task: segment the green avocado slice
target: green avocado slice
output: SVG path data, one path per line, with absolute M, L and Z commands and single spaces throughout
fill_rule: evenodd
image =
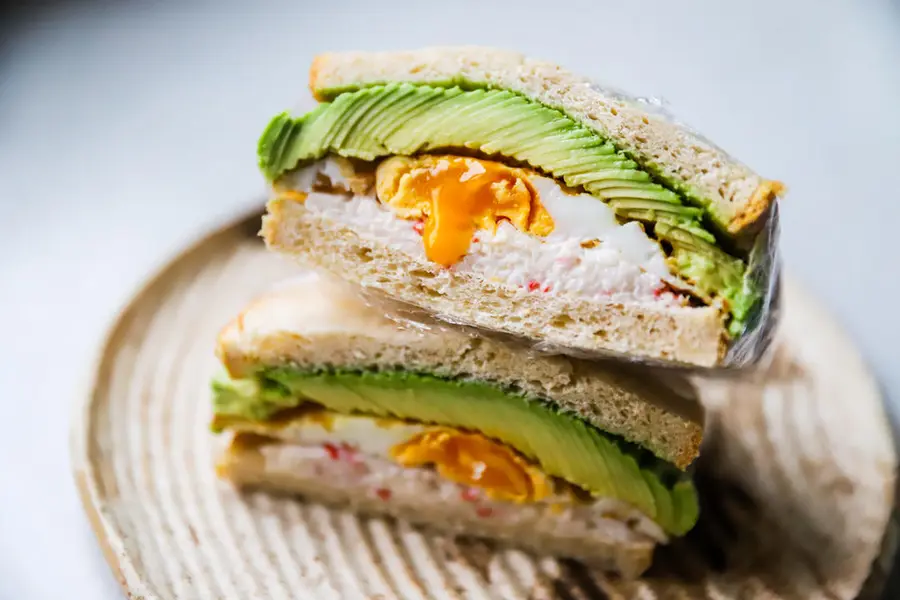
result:
M 224 377 L 213 381 L 215 416 L 235 416 L 263 422 L 282 410 L 312 401 L 339 413 L 390 417 L 477 431 L 506 444 L 540 464 L 545 472 L 580 486 L 596 496 L 617 498 L 632 505 L 655 521 L 671 535 L 681 536 L 692 528 L 698 517 L 698 502 L 690 476 L 640 446 L 604 432 L 573 415 L 554 408 L 545 401 L 513 392 L 484 381 L 455 380 L 403 371 L 311 371 L 288 367 L 260 369 L 253 377 L 235 380 Z
M 689 223 L 670 221 L 658 221 L 654 228 L 657 238 L 669 242 L 672 247 L 670 260 L 681 277 L 696 287 L 698 297 L 718 297 L 725 300 L 733 317 L 730 324 L 730 332 L 734 337 L 741 333 L 757 302 L 762 296 L 761 292 L 752 286 L 746 274 L 746 265 L 740 260 L 730 256 L 697 233 Z
M 418 153 L 459 148 L 510 158 L 549 174 L 610 204 L 621 220 L 638 220 L 667 231 L 673 228 L 704 244 L 693 244 L 690 251 L 660 235 L 677 248 L 669 262 L 677 274 L 690 283 L 704 301 L 718 299 L 729 317 L 729 332 L 739 336 L 760 296 L 748 279 L 745 261 L 722 250 L 704 218 L 715 221 L 702 204 L 678 191 L 662 186 L 649 172 L 594 131 L 557 110 L 507 90 L 446 88 L 397 82 L 343 93 L 297 119 L 283 113 L 274 118 L 261 136 L 258 146 L 259 167 L 270 181 L 304 163 L 319 159 L 330 153 L 370 161 L 389 155 L 413 155 Z

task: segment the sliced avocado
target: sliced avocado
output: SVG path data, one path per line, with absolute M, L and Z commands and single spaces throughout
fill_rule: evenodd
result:
M 386 92 L 384 98 L 379 101 L 378 96 L 373 96 L 374 103 L 370 110 L 356 123 L 354 129 L 344 141 L 347 146 L 358 147 L 365 144 L 367 133 L 380 123 L 384 122 L 385 117 L 393 111 L 397 111 L 402 102 L 414 95 L 415 87 L 410 85 L 396 85 Z
M 285 393 L 283 386 L 269 380 L 261 379 L 230 379 L 225 374 L 213 379 L 212 389 L 216 414 L 235 415 L 258 421 L 264 421 L 280 410 L 297 406 L 296 400 Z
M 355 94 L 341 97 L 336 103 L 344 101 L 340 107 L 334 110 L 333 120 L 331 121 L 320 142 L 322 145 L 329 146 L 333 145 L 338 146 L 342 140 L 346 138 L 345 134 L 349 132 L 349 124 L 354 123 L 362 111 L 363 106 L 372 98 L 372 90 L 365 90 Z M 365 91 L 370 93 L 364 94 Z
M 294 122 L 294 126 L 304 130 L 294 143 L 301 148 L 259 143 L 260 159 L 267 177 L 273 178 L 305 161 L 318 159 L 330 152 L 344 156 L 360 158 L 393 154 L 405 155 L 447 148 L 471 148 L 489 155 L 495 154 L 515 158 L 543 171 L 560 177 L 572 188 L 609 179 L 632 181 L 632 185 L 598 189 L 599 198 L 648 198 L 681 202 L 676 194 L 656 183 L 632 161 L 596 133 L 560 112 L 508 91 L 482 89 L 467 91 L 461 89 L 391 84 L 340 95 Z M 398 89 L 407 94 L 404 102 L 397 102 Z M 286 127 L 283 115 L 278 118 L 280 130 Z M 556 175 L 556 164 L 566 169 L 562 175 Z M 378 119 L 365 118 L 370 113 L 379 115 Z
M 685 198 L 692 204 L 702 208 L 708 212 L 711 219 L 716 225 L 718 231 L 724 233 L 728 231 L 728 217 L 718 211 L 715 204 L 699 189 L 679 179 L 670 177 L 664 170 L 657 160 L 649 156 L 645 156 L 640 159 L 643 170 L 649 173 L 667 187 Z M 454 77 L 443 80 L 439 78 L 431 79 L 427 85 L 442 88 L 448 88 L 456 86 L 468 91 L 474 91 L 491 88 L 484 82 L 471 81 L 461 77 Z M 332 100 L 342 94 L 358 92 L 362 89 L 383 85 L 382 83 L 362 84 L 357 83 L 316 89 L 317 97 L 327 100 Z M 572 118 L 567 114 L 562 112 L 568 118 Z
M 635 220 L 654 225 L 663 224 L 681 228 L 699 238 L 706 241 L 714 242 L 714 239 L 708 231 L 698 228 L 695 223 L 700 209 L 672 203 L 664 200 L 636 198 L 618 198 L 609 202 L 614 209 L 617 216 L 624 220 Z
M 351 139 L 353 145 L 348 144 L 348 147 L 363 148 L 374 143 L 379 150 L 378 156 L 387 151 L 382 144 L 373 141 L 383 139 L 389 130 L 398 126 L 397 115 L 407 115 L 438 100 L 440 95 L 436 92 L 432 94 L 424 94 L 414 86 L 400 86 L 396 92 L 402 95 L 395 100 L 391 96 L 380 109 L 381 118 L 369 121 L 362 125 Z
M 516 158 L 520 156 L 526 157 L 538 151 L 550 142 L 561 151 L 564 149 L 570 152 L 576 152 L 600 145 L 601 141 L 591 136 L 586 136 L 566 130 L 566 120 L 562 118 L 549 121 L 529 134 L 522 135 L 514 142 L 517 147 Z
M 699 216 L 700 209 L 664 201 L 650 199 L 632 198 L 618 198 L 609 202 L 610 206 L 614 208 L 617 214 L 627 217 L 627 211 L 634 211 L 641 210 L 676 215 L 689 219 L 693 217 Z M 654 218 L 642 220 L 657 221 Z
M 560 177 L 566 177 L 585 172 L 596 159 L 598 157 L 604 155 L 616 155 L 616 151 L 613 145 L 605 142 L 593 149 L 592 156 L 584 156 L 577 154 L 561 160 L 556 164 L 554 173 Z
M 670 243 L 673 248 L 669 259 L 680 276 L 697 288 L 701 296 L 713 297 L 724 300 L 732 317 L 730 327 L 732 336 L 740 335 L 761 294 L 748 283 L 746 276 L 746 266 L 742 261 L 730 256 L 683 224 L 662 222 L 658 221 L 655 225 L 655 233 L 657 237 Z
M 650 180 L 649 174 L 641 171 L 622 171 L 622 164 L 612 164 L 611 168 L 577 176 L 571 178 L 571 185 L 582 185 L 594 191 L 611 188 L 624 188 L 631 187 L 637 189 L 642 189 L 642 184 Z M 696 209 L 701 213 L 700 209 Z
M 672 232 L 670 240 L 665 233 L 654 233 L 662 240 L 669 241 L 674 249 L 670 263 L 677 274 L 696 288 L 699 298 L 722 297 L 731 316 L 730 332 L 740 332 L 760 296 L 746 276 L 746 263 L 716 247 L 716 239 L 706 225 L 702 206 L 686 206 L 682 188 L 666 189 L 651 174 L 601 136 L 565 114 L 507 90 L 446 88 L 395 82 L 343 93 L 296 120 L 279 114 L 264 131 L 258 146 L 260 167 L 271 181 L 286 171 L 330 153 L 366 160 L 392 155 L 406 155 L 459 148 L 515 159 L 561 180 L 569 187 L 581 189 L 613 206 L 622 220 L 639 220 L 652 225 L 650 232 Z M 716 272 L 724 265 L 728 273 Z
M 270 121 L 259 140 L 258 145 L 258 160 L 260 168 L 269 179 L 274 179 L 280 172 L 269 170 L 270 165 L 266 164 L 264 157 L 271 155 L 281 156 L 289 152 L 284 146 L 284 142 L 291 136 L 291 132 L 299 129 L 294 124 L 293 119 L 286 113 L 282 113 Z
M 347 117 L 339 127 L 334 127 L 333 136 L 328 142 L 329 145 L 340 147 L 346 142 L 349 135 L 354 132 L 358 133 L 362 128 L 357 125 L 364 121 L 368 113 L 373 110 L 388 103 L 392 100 L 393 96 L 389 93 L 386 97 L 382 95 L 373 93 L 366 94 L 360 93 L 358 101 L 354 105 L 353 111 L 347 111 Z
M 696 496 L 688 475 L 639 446 L 603 432 L 579 418 L 550 407 L 546 402 L 506 390 L 486 382 L 447 379 L 402 371 L 378 372 L 309 371 L 286 367 L 262 369 L 252 378 L 236 380 L 220 379 L 213 384 L 215 414 L 264 421 L 281 410 L 312 401 L 339 413 L 391 417 L 476 431 L 506 444 L 538 463 L 545 472 L 580 486 L 596 496 L 617 498 L 636 507 L 673 535 L 684 535 L 697 519 Z M 689 491 L 674 497 L 679 484 Z
M 348 96 L 336 101 L 331 108 L 321 105 L 308 114 L 308 121 L 304 125 L 298 138 L 296 154 L 300 156 L 321 147 L 322 140 L 331 136 L 333 131 L 346 117 L 345 109 L 354 104 L 354 98 Z

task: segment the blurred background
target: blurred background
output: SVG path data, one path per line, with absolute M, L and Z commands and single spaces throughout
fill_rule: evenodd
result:
M 0 598 L 108 598 L 121 597 L 82 514 L 68 470 L 68 423 L 104 329 L 150 271 L 202 232 L 259 205 L 264 186 L 255 166 L 255 141 L 270 116 L 307 98 L 307 67 L 314 53 L 334 49 L 381 49 L 467 43 L 509 47 L 559 63 L 636 94 L 661 97 L 677 115 L 766 176 L 786 181 L 790 192 L 783 206 L 783 254 L 789 275 L 803 282 L 837 315 L 876 372 L 896 416 L 900 399 L 900 362 L 895 344 L 900 337 L 900 254 L 897 249 L 900 197 L 891 179 L 900 173 L 900 3 L 873 1 L 759 0 L 755 2 L 513 2 L 457 0 L 453 2 L 233 2 L 73 0 L 24 3 L 0 13 L 0 300 L 4 337 L 0 359 L 1 406 L 7 425 L 0 440 Z

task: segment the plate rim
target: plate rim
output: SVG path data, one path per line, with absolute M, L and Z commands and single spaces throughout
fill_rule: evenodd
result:
M 85 362 L 85 372 L 81 377 L 74 405 L 70 410 L 68 443 L 70 471 L 83 509 L 106 562 L 127 597 L 148 600 L 157 596 L 135 596 L 129 585 L 120 557 L 113 548 L 113 539 L 119 540 L 114 528 L 105 523 L 96 482 L 96 469 L 90 459 L 91 415 L 96 398 L 103 367 L 114 338 L 139 302 L 179 261 L 221 236 L 230 235 L 236 228 L 247 227 L 264 215 L 264 210 L 254 208 L 218 219 L 199 228 L 190 241 L 167 252 L 149 269 L 146 275 L 128 294 L 123 302 L 113 310 L 103 326 L 102 332 L 90 356 Z

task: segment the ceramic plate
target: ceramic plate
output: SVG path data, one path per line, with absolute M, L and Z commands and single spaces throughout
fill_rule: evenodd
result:
M 209 433 L 210 399 L 208 383 L 217 366 L 213 351 L 217 331 L 255 295 L 300 269 L 267 252 L 258 236 L 258 214 L 204 238 L 161 270 L 124 310 L 108 335 L 73 431 L 74 470 L 83 501 L 108 561 L 130 597 L 148 599 L 441 598 L 582 599 L 605 598 L 852 598 L 877 594 L 893 552 L 895 522 L 892 518 L 896 457 L 879 390 L 855 349 L 829 316 L 789 278 L 784 285 L 784 317 L 772 361 L 743 382 L 699 382 L 710 425 L 696 474 L 702 505 L 701 522 L 689 536 L 657 551 L 653 568 L 638 582 L 622 582 L 571 563 L 494 547 L 479 541 L 454 540 L 385 519 L 365 518 L 300 501 L 237 492 L 214 476 L 214 461 L 225 440 Z

